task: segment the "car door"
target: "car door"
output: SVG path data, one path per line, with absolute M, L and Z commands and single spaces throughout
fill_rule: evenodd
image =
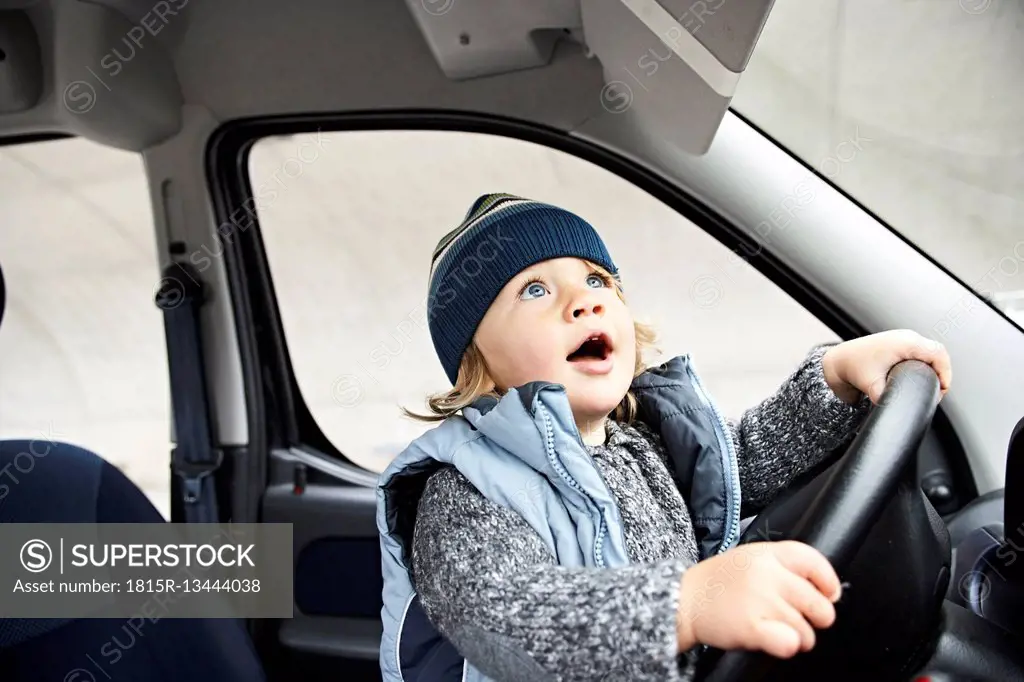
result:
M 604 223 L 630 225 L 638 214 L 687 224 L 686 236 L 716 244 L 706 259 L 684 265 L 693 282 L 681 296 L 685 299 L 674 346 L 694 347 L 693 329 L 706 327 L 705 349 L 729 348 L 717 325 L 732 319 L 758 319 L 759 310 L 777 310 L 784 333 L 762 345 L 759 365 L 741 380 L 711 377 L 735 408 L 767 395 L 812 344 L 862 332 L 843 313 L 814 295 L 778 262 L 764 256 L 754 268 L 733 258 L 743 244 L 721 218 L 670 188 L 660 196 L 676 196 L 670 206 L 645 194 L 657 185 L 626 160 L 605 155 L 593 143 L 495 116 L 468 117 L 455 106 L 461 95 L 481 97 L 479 77 L 530 91 L 529 82 L 551 89 L 544 63 L 520 72 L 480 52 L 475 70 L 465 57 L 449 54 L 440 24 L 426 24 L 420 12 L 436 5 L 409 3 L 437 63 L 454 79 L 438 101 L 451 102 L 451 111 L 306 115 L 270 121 L 251 120 L 223 126 L 210 143 L 208 166 L 225 265 L 235 301 L 233 320 L 241 349 L 250 443 L 219 476 L 224 508 L 238 519 L 294 524 L 294 618 L 252 625 L 272 677 L 334 678 L 351 672 L 370 680 L 378 674 L 382 580 L 374 485 L 379 471 L 427 425 L 400 418 L 399 410 L 442 388 L 443 375 L 430 346 L 423 309 L 427 254 L 475 192 L 492 182 L 544 194 L 564 185 L 574 187 L 564 200 L 582 202 L 582 191 L 609 199 L 601 208 Z M 739 7 L 714 1 L 683 7 L 666 17 L 669 4 L 586 2 L 566 33 L 584 33 L 601 59 L 606 82 L 599 104 L 611 120 L 624 113 L 636 125 L 699 153 L 709 146 L 728 105 L 728 90 L 709 82 L 707 63 L 689 68 L 693 55 L 715 54 L 722 34 L 744 25 L 728 48 L 733 73 L 741 71 L 772 3 Z M 499 155 L 440 137 L 414 152 L 409 133 L 426 130 L 512 140 Z M 643 267 L 648 252 L 671 253 L 656 235 L 639 229 L 622 238 L 637 249 L 637 277 L 663 276 L 679 266 Z M 662 97 L 643 104 L 641 92 L 653 86 L 678 89 L 673 100 L 702 111 L 685 127 L 665 109 Z M 485 17 L 469 14 L 457 25 L 477 27 L 455 35 L 458 44 L 478 45 L 489 37 Z M 689 36 L 704 46 L 670 49 L 658 35 L 690 21 Z M 582 158 L 569 174 L 551 160 L 555 149 Z M 732 313 L 727 301 L 749 291 L 746 316 Z M 537 120 L 561 119 L 560 102 L 550 101 Z M 381 208 L 401 202 L 416 208 L 399 219 Z M 356 140 L 341 151 L 329 133 L 333 128 Z M 615 69 L 633 78 L 629 91 L 615 88 Z M 595 191 L 604 172 L 616 179 L 615 191 Z M 457 2 L 444 15 L 448 21 L 471 8 Z M 452 162 L 462 162 L 460 176 L 451 174 Z M 345 273 L 349 279 L 329 279 L 327 273 Z
M 377 674 L 382 585 L 375 488 L 377 474 L 415 437 L 433 425 L 403 418 L 401 407 L 423 413 L 423 398 L 447 387 L 424 322 L 425 275 L 432 242 L 457 220 L 474 184 L 498 181 L 507 187 L 527 168 L 533 171 L 531 191 L 561 194 L 599 222 L 626 274 L 626 289 L 658 310 L 672 310 L 659 327 L 662 346 L 691 351 L 716 401 L 733 417 L 772 394 L 811 346 L 841 340 L 821 319 L 841 325 L 843 311 L 805 301 L 800 306 L 773 280 L 786 281 L 780 272 L 764 276 L 745 263 L 730 262 L 731 251 L 697 225 L 645 193 L 632 191 L 630 181 L 603 170 L 588 170 L 585 161 L 543 146 L 497 136 L 454 132 L 341 131 L 328 136 L 336 157 L 323 157 L 287 188 L 290 196 L 260 210 L 260 225 L 248 228 L 241 263 L 245 264 L 250 321 L 243 321 L 260 349 L 262 389 L 250 397 L 267 441 L 266 486 L 247 495 L 259 500 L 258 519 L 294 525 L 294 618 L 256 626 L 259 643 L 276 671 L 303 670 L 305 675 Z M 318 132 L 256 142 L 246 165 L 257 192 L 277 170 L 318 139 Z M 920 451 L 919 471 L 936 507 L 958 491 L 941 430 L 932 429 Z M 382 187 L 397 188 L 411 200 L 405 208 L 375 203 L 373 194 Z M 436 186 L 416 184 L 430 170 L 457 181 L 438 197 Z M 683 296 L 661 283 L 682 273 L 690 279 Z M 397 172 L 385 161 L 401 149 L 407 164 Z M 626 217 L 647 215 L 648 228 L 636 231 Z M 771 311 L 771 334 L 763 328 L 764 311 Z M 756 334 L 763 339 L 753 350 L 747 340 Z M 358 181 L 346 169 L 350 162 L 358 167 Z M 346 188 L 325 193 L 324 185 Z
M 226 265 L 234 274 L 233 285 L 245 287 L 245 310 L 235 312 L 241 339 L 249 335 L 252 362 L 261 368 L 250 384 L 263 389 L 250 395 L 251 424 L 265 426 L 267 461 L 233 468 L 232 483 L 224 486 L 233 501 L 222 502 L 242 517 L 253 512 L 251 501 L 257 499 L 260 521 L 293 523 L 295 542 L 295 618 L 273 625 L 264 623 L 254 628 L 265 654 L 283 670 L 300 665 L 329 675 L 377 668 L 382 583 L 374 488 L 375 472 L 418 431 L 412 427 L 381 433 L 380 441 L 367 448 L 379 462 L 361 466 L 350 459 L 326 433 L 317 417 L 318 406 L 300 388 L 282 324 L 270 267 L 258 236 L 246 226 L 264 220 L 294 179 L 330 152 L 315 143 L 298 146 L 263 178 L 245 177 L 231 157 L 242 153 L 241 136 L 223 135 L 211 155 L 214 176 L 220 175 L 219 223 L 235 226 L 226 232 Z M 550 11 L 514 10 L 498 21 L 490 8 L 475 8 L 473 3 L 448 3 L 446 22 L 429 21 L 439 15 L 438 3 L 410 2 L 408 6 L 437 62 L 455 81 L 465 76 L 464 68 L 478 76 L 516 70 L 516 64 L 497 65 L 485 51 L 470 57 L 450 51 L 446 33 L 458 24 L 478 45 L 506 39 L 510 24 L 521 30 L 516 39 L 531 38 L 538 22 L 561 21 L 556 34 L 584 32 L 601 59 L 609 85 L 601 94 L 602 107 L 613 114 L 624 111 L 622 97 L 628 97 L 629 114 L 653 129 L 669 130 L 681 143 L 698 151 L 708 146 L 726 110 L 739 73 L 748 58 L 772 2 L 739 4 L 714 1 L 689 5 L 673 0 L 663 3 L 630 1 L 566 3 Z M 369 353 L 363 365 L 373 369 L 342 374 L 332 381 L 329 398 L 336 407 L 360 402 L 364 391 L 372 394 L 376 377 L 415 324 L 413 315 L 397 315 L 394 339 Z M 681 129 L 657 98 L 635 98 L 635 91 L 674 84 L 694 92 L 691 124 Z M 250 457 L 260 451 L 259 440 L 249 446 Z

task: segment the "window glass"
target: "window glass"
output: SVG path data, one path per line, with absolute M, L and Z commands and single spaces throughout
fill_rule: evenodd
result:
M 0 184 L 3 188 L 3 228 L 0 232 L 0 259 L 8 291 L 0 338 L 0 437 L 63 441 L 89 448 L 123 470 L 169 519 L 169 481 L 170 421 L 169 382 L 162 317 L 152 301 L 157 277 L 155 232 L 142 157 L 77 138 L 0 148 Z
M 597 228 L 621 270 L 633 314 L 657 327 L 661 361 L 687 352 L 724 412 L 735 416 L 771 394 L 814 344 L 839 338 L 743 260 L 651 196 L 600 167 L 542 146 L 502 137 L 450 132 L 372 132 L 318 134 L 261 140 L 252 150 L 250 168 L 261 228 L 297 382 L 314 417 L 331 442 L 355 463 L 378 472 L 412 439 L 431 426 L 403 417 L 400 405 L 423 413 L 426 395 L 450 387 L 433 350 L 424 312 L 430 254 L 441 237 L 459 224 L 472 202 L 482 193 L 507 192 L 552 203 L 576 212 Z
M 1024 326 L 1024 128 L 1020 112 L 1024 109 L 1024 51 L 1024 4 L 1007 0 L 964 0 L 945 2 L 842 2 L 838 0 L 776 0 L 740 85 L 732 106 L 830 180 L 864 204 L 912 242 Z

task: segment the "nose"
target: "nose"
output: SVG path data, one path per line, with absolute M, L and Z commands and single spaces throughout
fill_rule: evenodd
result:
M 573 296 L 568 307 L 566 316 L 568 321 L 589 316 L 603 316 L 605 312 L 605 307 L 600 301 L 593 288 L 586 287 L 582 289 Z

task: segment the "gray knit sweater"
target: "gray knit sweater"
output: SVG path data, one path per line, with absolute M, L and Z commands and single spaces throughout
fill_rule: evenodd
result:
M 609 569 L 559 567 L 539 536 L 513 511 L 487 500 L 453 467 L 444 467 L 430 477 L 419 505 L 413 544 L 412 576 L 429 621 L 478 669 L 498 681 L 653 680 L 691 680 L 698 650 L 676 656 L 676 621 L 679 587 L 683 572 L 700 559 L 689 512 L 668 471 L 666 453 L 658 435 L 641 422 L 628 425 L 608 420 L 606 444 L 587 448 L 620 508 L 630 567 Z M 824 381 L 821 359 L 827 347 L 816 347 L 776 393 L 728 424 L 738 456 L 744 511 L 749 513 L 763 507 L 792 480 L 853 434 L 871 405 L 865 397 L 854 407 L 839 400 Z

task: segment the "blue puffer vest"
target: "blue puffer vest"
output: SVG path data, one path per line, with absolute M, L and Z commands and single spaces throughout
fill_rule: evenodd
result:
M 563 386 L 538 381 L 508 391 L 500 400 L 481 398 L 460 417 L 451 418 L 413 441 L 381 475 L 377 490 L 377 523 L 381 541 L 384 580 L 380 661 L 384 682 L 482 682 L 486 679 L 428 622 L 410 578 L 411 547 L 417 506 L 428 477 L 442 465 L 454 465 L 485 497 L 518 512 L 543 540 L 560 565 L 616 568 L 629 563 L 617 504 L 580 439 Z M 702 558 L 732 547 L 739 536 L 741 502 L 736 454 L 725 423 L 704 389 L 688 356 L 680 356 L 635 378 L 631 387 L 639 402 L 639 416 L 661 435 L 672 466 L 670 472 L 688 505 Z

